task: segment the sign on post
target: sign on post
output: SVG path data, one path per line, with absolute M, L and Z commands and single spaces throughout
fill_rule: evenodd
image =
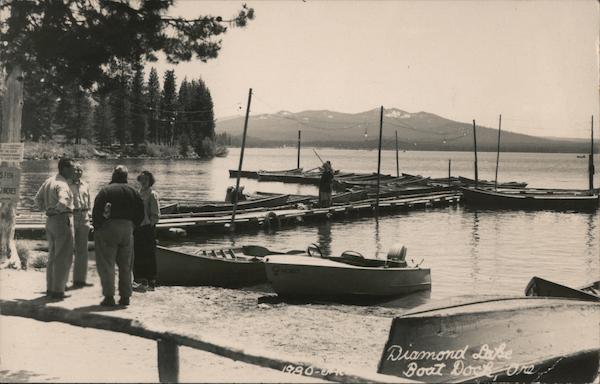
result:
M 11 201 L 16 203 L 19 199 L 19 187 L 21 174 L 21 170 L 17 167 L 0 167 L 0 201 L 4 202 Z
M 23 161 L 24 149 L 24 143 L 0 143 L 0 162 L 19 162 Z

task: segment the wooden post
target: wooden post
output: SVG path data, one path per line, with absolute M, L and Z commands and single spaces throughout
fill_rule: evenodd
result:
M 231 220 L 230 227 L 230 231 L 235 231 L 235 218 L 238 202 L 238 194 L 240 182 L 240 178 L 242 169 L 245 147 L 249 115 L 252 95 L 252 88 L 249 89 L 247 107 L 244 125 L 242 141 L 238 170 L 236 181 L 236 187 L 234 191 L 233 203 L 233 207 Z
M 376 208 L 376 214 L 380 213 L 379 212 L 379 205 L 380 185 L 381 160 L 382 140 L 383 118 L 383 113 L 384 109 L 382 105 L 380 111 L 380 130 L 379 134 L 378 157 L 377 180 L 377 185 Z
M 588 162 L 589 184 L 590 193 L 591 191 L 593 194 L 594 186 L 594 180 L 593 180 L 595 172 L 594 161 L 594 145 L 593 124 L 593 114 L 591 117 L 591 141 L 589 158 Z
M 451 159 L 449 159 L 448 164 L 448 186 L 450 186 L 451 180 Z
M 396 129 L 395 133 L 395 137 L 396 153 L 396 161 L 397 175 L 398 179 L 400 177 L 399 166 L 399 156 L 398 151 L 399 153 L 398 138 L 398 134 Z
M 171 340 L 157 339 L 157 349 L 159 382 L 164 383 L 177 383 L 179 380 L 179 349 L 177 343 Z
M 476 129 L 476 124 L 474 119 L 473 122 L 473 128 L 474 148 L 474 166 L 475 184 L 476 189 L 478 186 L 478 169 L 477 150 Z
M 0 137 L 0 143 L 16 143 L 20 142 L 21 134 L 21 126 L 23 99 L 23 72 L 20 65 L 16 64 L 11 67 L 5 82 L 5 90 L 3 100 L 3 116 Z M 17 253 L 16 244 L 14 236 L 15 232 L 16 212 L 17 201 L 5 201 L 0 204 L 0 264 L 19 269 L 21 268 L 21 263 Z M 1 162 L 0 167 L 18 167 L 21 165 L 17 162 Z M 0 70 L 0 76 L 4 76 L 4 71 Z
M 297 167 L 299 170 L 300 166 L 300 160 L 301 142 L 301 130 L 298 130 L 298 141 L 297 148 L 298 146 L 297 153 Z
M 494 189 L 497 190 L 497 182 L 498 176 L 499 160 L 500 148 L 501 128 L 501 113 L 499 116 L 499 127 L 498 131 L 497 150 L 497 154 L 496 167 L 495 174 Z

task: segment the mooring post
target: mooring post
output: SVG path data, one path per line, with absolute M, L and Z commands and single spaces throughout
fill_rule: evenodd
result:
M 300 166 L 300 160 L 301 142 L 301 130 L 298 130 L 298 136 L 297 153 L 297 167 L 299 170 Z
M 589 188 L 591 193 L 593 193 L 594 187 L 594 176 L 595 172 L 594 161 L 594 145 L 593 124 L 593 114 L 591 117 L 591 141 L 590 152 L 588 161 L 589 179 Z
M 163 383 L 175 383 L 179 382 L 179 346 L 173 341 L 171 340 L 157 339 L 158 363 L 159 382 Z
M 230 230 L 231 232 L 235 231 L 235 218 L 238 202 L 239 187 L 244 155 L 248 123 L 251 102 L 252 94 L 252 89 L 250 87 L 248 97 L 247 108 L 245 117 L 243 133 L 241 148 L 238 170 L 236 181 L 236 187 L 234 192 L 232 213 L 230 225 Z
M 477 188 L 478 186 L 478 171 L 477 150 L 476 129 L 476 123 L 474 119 L 473 121 L 473 128 L 474 148 L 474 158 L 475 156 L 474 163 L 475 187 Z
M 396 153 L 396 161 L 397 175 L 398 179 L 400 177 L 399 166 L 399 153 L 398 138 L 398 134 L 396 129 L 395 134 Z
M 449 159 L 448 164 L 448 186 L 450 186 L 451 180 L 451 159 Z
M 379 212 L 380 183 L 381 161 L 382 138 L 383 120 L 383 113 L 384 109 L 382 105 L 381 107 L 380 112 L 380 130 L 379 134 L 378 157 L 377 180 L 377 185 L 376 208 L 376 214 L 380 213 Z
M 499 125 L 498 134 L 497 147 L 497 151 L 496 168 L 494 185 L 494 189 L 497 190 L 497 182 L 498 176 L 499 160 L 500 148 L 501 128 L 501 123 L 502 119 L 501 118 L 501 113 L 499 116 Z

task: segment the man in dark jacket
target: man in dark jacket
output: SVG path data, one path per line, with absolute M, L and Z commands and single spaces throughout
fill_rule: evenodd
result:
M 94 232 L 97 270 L 100 277 L 104 299 L 99 305 L 106 306 L 115 306 L 115 263 L 119 268 L 119 283 L 120 305 L 129 305 L 132 288 L 131 271 L 133 252 L 133 229 L 141 223 L 144 217 L 144 208 L 142 198 L 134 188 L 127 184 L 128 169 L 123 165 L 119 165 L 114 168 L 111 181 L 109 185 L 101 189 L 95 199 L 92 214 Z
M 332 193 L 334 176 L 334 172 L 332 167 L 330 161 L 326 161 L 323 165 L 323 171 L 320 179 L 319 186 L 319 207 L 330 207 L 332 203 Z

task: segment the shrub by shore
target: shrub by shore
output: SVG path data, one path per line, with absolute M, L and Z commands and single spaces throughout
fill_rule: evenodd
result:
M 28 160 L 48 160 L 57 159 L 63 156 L 81 159 L 106 158 L 106 159 L 129 158 L 153 158 L 176 159 L 189 159 L 212 158 L 213 154 L 206 156 L 198 156 L 191 148 L 178 145 L 171 146 L 160 144 L 145 143 L 137 146 L 127 145 L 123 149 L 119 146 L 101 147 L 91 144 L 62 144 L 51 141 L 47 142 L 25 142 L 24 158 Z

